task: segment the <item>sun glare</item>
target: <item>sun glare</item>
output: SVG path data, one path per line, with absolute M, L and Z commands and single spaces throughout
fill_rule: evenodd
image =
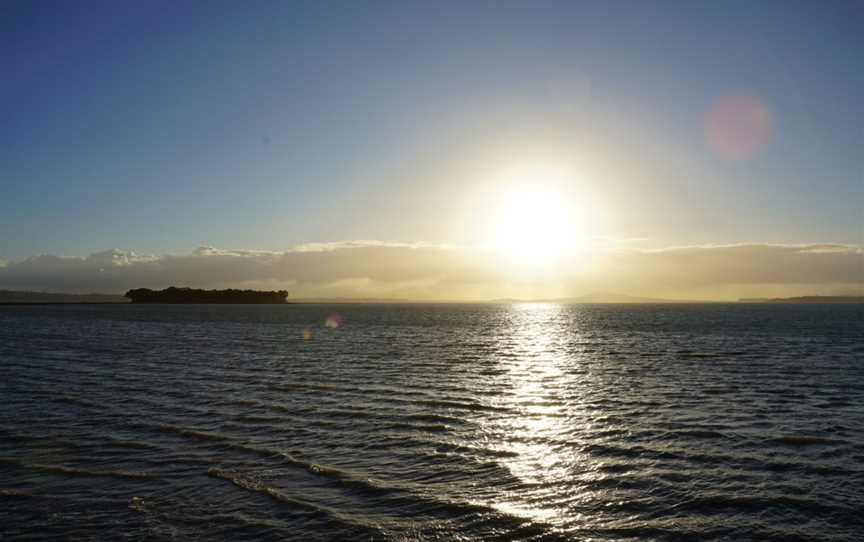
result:
M 495 237 L 495 247 L 506 255 L 518 259 L 525 259 L 527 263 L 544 263 L 557 258 L 565 250 L 572 227 L 568 211 L 559 195 L 550 190 L 527 187 L 519 187 L 504 194 L 498 213 Z
M 548 267 L 583 248 L 587 232 L 587 213 L 579 210 L 573 198 L 566 190 L 566 179 L 547 173 L 537 172 L 533 174 L 523 175 L 505 184 L 498 196 L 497 204 L 491 227 L 491 244 L 498 252 L 512 263 L 523 268 Z

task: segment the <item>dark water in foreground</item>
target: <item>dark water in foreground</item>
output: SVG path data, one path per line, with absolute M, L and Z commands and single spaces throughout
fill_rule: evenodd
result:
M 143 540 L 862 540 L 864 515 L 864 306 L 685 305 L 681 306 L 567 306 L 549 305 L 349 306 L 128 306 L 0 307 L 0 539 Z

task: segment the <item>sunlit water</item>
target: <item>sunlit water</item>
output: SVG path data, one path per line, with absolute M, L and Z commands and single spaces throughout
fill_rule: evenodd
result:
M 861 540 L 864 518 L 864 319 L 863 306 L 703 305 L 699 306 L 419 305 L 410 306 L 292 305 L 284 306 L 116 306 L 0 307 L 0 539 L 143 540 Z

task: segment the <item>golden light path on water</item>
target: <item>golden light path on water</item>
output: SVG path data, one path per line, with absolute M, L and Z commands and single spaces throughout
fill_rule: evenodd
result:
M 575 409 L 580 402 L 574 400 L 582 387 L 567 385 L 574 376 L 568 372 L 568 365 L 578 361 L 567 358 L 567 344 L 577 339 L 578 329 L 573 326 L 565 307 L 557 304 L 527 303 L 512 305 L 509 316 L 510 322 L 508 332 L 501 336 L 498 353 L 511 393 L 501 400 L 503 406 L 515 413 L 497 418 L 489 430 L 503 440 L 502 447 L 513 454 L 502 461 L 515 477 L 531 489 L 528 500 L 524 491 L 508 493 L 503 491 L 491 506 L 503 512 L 552 524 L 574 519 L 570 513 L 565 516 L 568 501 L 576 500 L 579 496 L 560 494 L 560 483 L 582 469 L 579 465 L 586 460 L 571 441 L 574 423 L 580 423 Z

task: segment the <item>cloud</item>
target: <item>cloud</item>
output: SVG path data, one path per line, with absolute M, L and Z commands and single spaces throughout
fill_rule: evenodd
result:
M 667 293 L 686 292 L 688 296 L 706 296 L 720 298 L 784 295 L 861 293 L 864 286 L 864 254 L 860 247 L 838 244 L 794 245 L 737 244 L 728 245 L 677 247 L 654 250 L 628 251 L 615 251 L 607 254 L 607 278 L 623 286 Z
M 145 255 L 114 249 L 81 257 L 41 255 L 0 266 L 0 288 L 24 290 L 121 293 L 136 287 L 160 288 L 172 285 L 201 287 L 286 288 L 293 297 L 384 297 L 426 299 L 485 299 L 503 297 L 564 297 L 599 291 L 650 297 L 720 299 L 734 299 L 738 297 L 862 293 L 864 257 L 861 247 L 837 244 L 791 245 L 750 244 L 672 247 L 661 249 L 639 249 L 613 245 L 578 259 L 562 262 L 558 268 L 540 273 L 521 273 L 491 252 L 468 247 L 384 243 L 375 241 L 355 241 L 300 246 L 287 251 L 229 250 L 203 246 L 186 255 Z

